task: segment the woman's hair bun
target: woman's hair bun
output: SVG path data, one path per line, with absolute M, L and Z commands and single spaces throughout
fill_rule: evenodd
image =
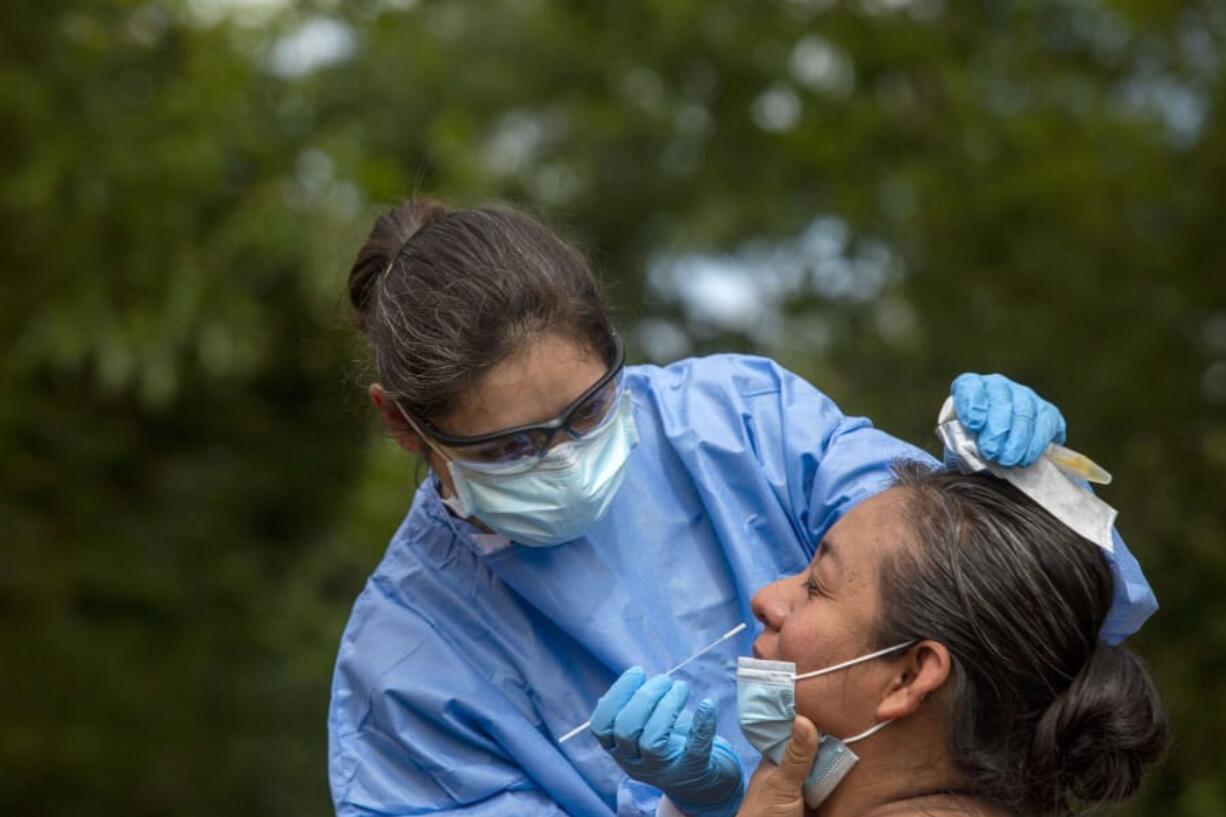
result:
M 375 287 L 383 275 L 413 237 L 428 225 L 449 213 L 450 209 L 444 202 L 430 198 L 419 198 L 406 201 L 377 218 L 367 240 L 360 250 L 350 271 L 348 285 L 350 300 L 364 329 L 366 312 L 371 303 Z
M 1035 814 L 1071 814 L 1087 804 L 1122 800 L 1132 795 L 1140 785 L 1145 767 L 1160 759 L 1167 742 L 1167 717 L 1144 663 L 1127 649 L 1100 643 L 1072 685 L 1051 704 L 1037 723 L 1031 754 L 1029 790 L 1033 797 L 1032 809 Z

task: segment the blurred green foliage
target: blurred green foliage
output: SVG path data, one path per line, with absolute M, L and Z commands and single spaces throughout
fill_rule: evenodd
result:
M 433 2 L 222 0 L 75 2 L 14 0 L 0 36 L 0 344 L 0 810 L 16 814 L 326 814 L 325 720 L 331 664 L 348 608 L 411 498 L 415 465 L 379 435 L 365 406 L 361 345 L 345 323 L 344 274 L 374 212 L 408 194 L 427 191 L 467 205 L 498 197 L 524 203 L 584 246 L 606 279 L 637 360 L 736 348 L 774 355 L 895 434 L 926 443 L 946 383 L 960 370 L 1005 371 L 1056 400 L 1070 421 L 1070 440 L 1116 473 L 1106 497 L 1122 510 L 1121 527 L 1150 574 L 1164 608 L 1134 643 L 1155 669 L 1175 719 L 1175 747 L 1136 803 L 1120 813 L 1198 817 L 1226 813 L 1226 770 L 1215 737 L 1226 732 L 1220 694 L 1226 671 L 1226 238 L 1221 201 L 1226 185 L 1226 7 L 1209 0 L 729 0 Z

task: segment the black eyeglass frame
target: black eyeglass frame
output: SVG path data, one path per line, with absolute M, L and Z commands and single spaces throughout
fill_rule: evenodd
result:
M 617 377 L 625 367 L 624 349 L 620 336 L 614 331 L 612 338 L 614 348 L 612 360 L 606 373 L 584 392 L 553 420 L 542 423 L 524 425 L 479 435 L 468 436 L 450 435 L 439 430 L 427 419 L 413 415 L 413 419 L 423 427 L 434 442 L 449 448 L 460 448 L 486 444 L 513 436 L 536 432 L 544 434 L 544 442 L 538 451 L 537 456 L 549 450 L 558 432 L 565 430 L 578 440 L 584 437 L 591 431 L 584 432 L 571 428 L 569 424 L 575 412 Z

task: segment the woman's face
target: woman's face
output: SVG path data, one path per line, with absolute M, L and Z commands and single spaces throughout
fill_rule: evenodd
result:
M 870 643 L 879 607 L 878 575 L 882 561 L 907 541 L 908 530 L 901 512 L 905 493 L 896 487 L 861 502 L 828 531 L 807 571 L 770 584 L 756 594 L 751 605 L 756 617 L 766 626 L 754 644 L 754 655 L 760 658 L 795 662 L 797 674 L 820 669 L 870 653 L 880 646 Z M 820 731 L 847 738 L 875 724 L 874 712 L 894 672 L 888 659 L 865 662 L 831 674 L 796 681 L 796 710 L 813 720 Z
M 541 335 L 475 380 L 454 411 L 433 421 L 440 431 L 454 436 L 476 436 L 525 425 L 547 422 L 556 418 L 607 372 L 608 366 L 594 351 L 566 337 L 552 333 Z M 443 484 L 446 495 L 454 495 L 454 489 L 445 462 L 436 451 L 430 450 L 430 462 Z M 563 432 L 554 440 L 554 444 L 566 440 Z

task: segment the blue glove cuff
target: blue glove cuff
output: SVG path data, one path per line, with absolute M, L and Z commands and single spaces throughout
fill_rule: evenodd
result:
M 734 817 L 738 811 L 746 791 L 746 783 L 742 773 L 741 781 L 736 791 L 730 798 L 718 803 L 694 804 L 666 794 L 671 802 L 688 817 Z

